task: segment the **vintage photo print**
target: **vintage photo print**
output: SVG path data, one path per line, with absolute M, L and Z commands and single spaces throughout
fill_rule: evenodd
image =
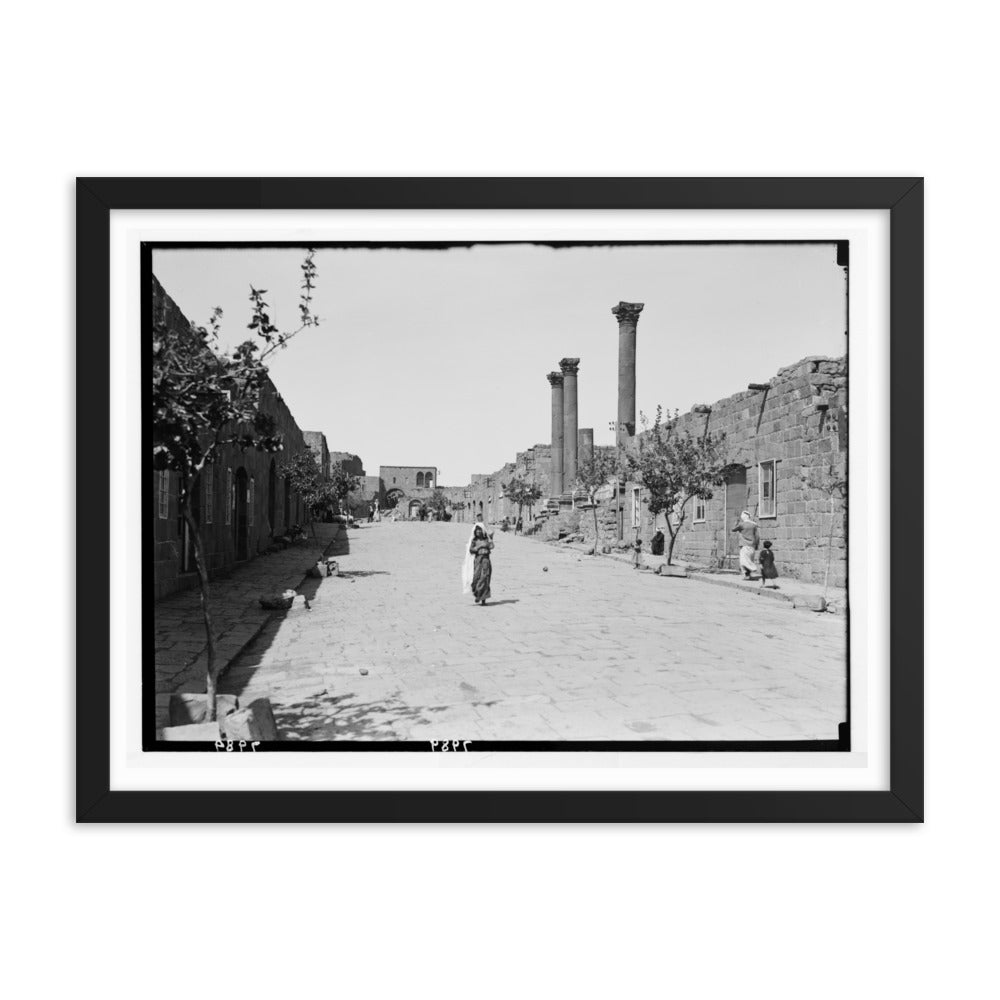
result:
M 143 750 L 153 753 L 240 751 L 716 751 L 849 752 L 851 745 L 848 564 L 849 340 L 849 240 L 311 243 L 146 242 L 142 244 Z

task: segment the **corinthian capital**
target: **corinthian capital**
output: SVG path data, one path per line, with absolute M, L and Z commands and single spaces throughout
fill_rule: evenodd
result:
M 551 372 L 546 376 L 551 385 L 556 386 L 561 386 L 563 383 L 563 375 L 559 372 Z
M 620 323 L 628 321 L 633 323 L 637 322 L 639 314 L 644 309 L 644 303 L 632 303 L 620 301 L 618 305 L 612 308 L 612 312 Z
M 578 372 L 580 360 L 579 358 L 562 358 L 559 363 L 563 376 L 570 375 L 575 376 Z

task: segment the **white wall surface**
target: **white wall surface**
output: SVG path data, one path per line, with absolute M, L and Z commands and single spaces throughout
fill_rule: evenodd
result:
M 8 451 L 5 480 L 4 665 L 4 979 L 10 997 L 56 997 L 78 992 L 109 998 L 327 995 L 341 997 L 783 997 L 980 996 L 996 986 L 996 842 L 997 655 L 990 626 L 999 569 L 993 508 L 974 504 L 984 454 L 970 434 L 995 424 L 997 353 L 996 13 L 980 2 L 799 4 L 466 3 L 97 3 L 15 5 L 4 13 L 3 207 L 4 423 L 34 424 L 37 447 L 25 458 Z M 77 175 L 497 174 L 790 175 L 924 174 L 927 178 L 927 412 L 948 418 L 929 425 L 927 824 L 919 827 L 289 828 L 75 827 L 72 822 L 73 492 L 85 486 L 85 454 L 73 474 L 73 177 Z M 932 529 L 944 506 L 952 529 L 945 538 Z

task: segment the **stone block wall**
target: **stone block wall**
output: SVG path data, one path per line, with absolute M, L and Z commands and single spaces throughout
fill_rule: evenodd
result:
M 238 562 L 261 553 L 291 524 L 305 525 L 308 514 L 298 494 L 287 485 L 281 473 L 282 463 L 307 447 L 306 439 L 273 383 L 269 379 L 262 393 L 261 410 L 272 415 L 283 438 L 283 450 L 275 454 L 241 450 L 234 445 L 221 449 L 218 460 L 203 471 L 193 504 L 199 521 L 210 577 L 224 575 Z M 198 584 L 192 546 L 181 523 L 178 500 L 181 483 L 177 473 L 150 471 L 152 483 L 153 580 L 154 600 Z M 179 331 L 191 329 L 188 321 L 154 276 L 153 281 L 153 313 Z M 242 539 L 237 533 L 242 526 Z
M 808 482 L 845 480 L 847 459 L 847 358 L 809 357 L 779 370 L 764 389 L 747 390 L 679 416 L 677 427 L 694 435 L 725 433 L 725 454 L 731 466 L 728 484 L 713 489 L 713 497 L 705 503 L 704 519 L 695 521 L 692 500 L 675 546 L 674 557 L 705 566 L 733 566 L 737 550 L 732 529 L 744 508 L 757 520 L 762 541 L 771 540 L 780 575 L 822 583 L 829 560 L 831 585 L 846 586 L 846 521 L 844 501 L 837 492 L 832 504 L 830 495 Z M 665 528 L 664 514 L 654 524 L 639 495 L 639 517 L 635 518 L 631 483 L 625 492 L 626 526 L 632 533 L 637 523 L 646 546 L 656 527 Z M 770 462 L 774 463 L 774 513 L 764 513 L 760 487 Z

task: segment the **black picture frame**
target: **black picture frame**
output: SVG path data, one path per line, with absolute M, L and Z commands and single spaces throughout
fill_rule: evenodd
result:
M 911 487 L 923 478 L 923 179 L 911 178 L 79 178 L 77 182 L 77 452 L 88 456 L 88 488 L 77 497 L 77 602 L 76 817 L 82 822 L 923 822 L 923 571 L 921 551 L 910 542 L 923 534 L 923 496 Z M 113 210 L 188 209 L 349 209 L 884 209 L 890 216 L 890 623 L 890 787 L 888 791 L 265 791 L 111 791 L 110 786 L 110 639 L 108 621 L 110 582 L 108 495 L 110 452 L 94 443 L 110 439 L 110 214 Z

